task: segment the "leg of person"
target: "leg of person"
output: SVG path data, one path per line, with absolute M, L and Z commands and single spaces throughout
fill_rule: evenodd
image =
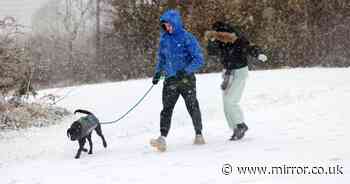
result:
M 168 133 L 170 129 L 173 110 L 176 104 L 180 94 L 176 83 L 165 82 L 163 89 L 162 96 L 163 109 L 162 110 L 160 116 L 160 128 L 161 136 L 167 137 Z
M 183 97 L 186 105 L 186 107 L 192 119 L 192 120 L 196 135 L 194 140 L 194 144 L 198 145 L 205 144 L 205 141 L 202 134 L 202 124 L 201 113 L 196 93 L 196 80 L 194 75 L 190 76 L 189 76 L 187 80 L 183 80 L 179 89 L 182 97 Z
M 173 83 L 165 81 L 164 84 L 162 95 L 163 109 L 160 114 L 160 128 L 161 136 L 160 136 L 156 139 L 152 139 L 151 141 L 151 145 L 156 148 L 161 152 L 166 151 L 166 143 L 165 139 L 167 136 L 170 129 L 171 124 L 171 120 L 173 112 L 173 110 L 178 99 L 180 94 L 177 88 L 177 87 L 176 83 Z
M 233 73 L 230 77 L 230 85 L 223 93 L 223 97 L 224 111 L 227 122 L 229 127 L 235 132 L 233 137 L 241 139 L 244 135 L 244 133 L 247 129 L 246 125 L 245 127 L 244 125 L 244 129 L 239 129 L 244 121 L 244 116 L 241 108 L 239 104 L 240 100 L 241 100 L 245 85 L 247 76 L 248 69 L 246 68 L 241 68 L 243 69 L 235 70 Z M 240 130 L 239 134 L 238 134 L 237 130 Z

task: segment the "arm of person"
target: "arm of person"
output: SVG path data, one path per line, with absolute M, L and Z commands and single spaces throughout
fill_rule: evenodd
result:
M 164 56 L 161 52 L 161 49 L 158 49 L 157 60 L 157 62 L 155 70 L 152 81 L 152 82 L 155 86 L 159 81 L 161 77 L 161 73 L 163 69 L 164 61 L 165 60 Z
M 267 57 L 263 52 L 261 48 L 255 45 L 249 45 L 248 51 L 251 56 L 256 57 L 259 61 L 264 62 L 266 62 L 268 58 Z
M 184 69 L 187 74 L 191 74 L 197 72 L 204 64 L 204 58 L 203 53 L 199 44 L 199 43 L 195 37 L 191 34 L 188 34 L 189 37 L 186 42 L 186 46 L 190 55 L 192 58 L 192 59 L 189 65 Z
M 162 40 L 160 40 L 159 45 L 159 47 L 157 53 L 157 64 L 156 62 L 155 72 L 154 72 L 155 74 L 160 73 L 162 72 L 165 61 L 165 59 L 164 52 L 163 54 L 161 47 L 162 49 Z
M 246 54 L 253 56 L 251 57 L 256 57 L 259 61 L 264 62 L 268 61 L 267 60 L 267 57 L 263 52 L 261 48 L 255 45 L 251 45 L 248 40 L 244 37 L 242 37 L 241 40 L 241 44 L 242 48 L 246 48 L 245 49 Z

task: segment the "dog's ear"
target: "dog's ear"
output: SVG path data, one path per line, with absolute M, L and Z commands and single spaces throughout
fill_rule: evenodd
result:
M 67 137 L 69 138 L 70 137 L 70 133 L 71 129 L 70 127 L 67 131 Z

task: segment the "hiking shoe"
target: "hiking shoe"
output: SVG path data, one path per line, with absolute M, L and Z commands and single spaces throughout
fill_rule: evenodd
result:
M 192 144 L 197 145 L 201 145 L 205 144 L 205 142 L 204 137 L 200 134 L 199 134 L 195 136 L 194 143 Z
M 245 132 L 248 130 L 248 126 L 244 123 L 241 123 L 236 125 Z
M 159 137 L 155 139 L 151 139 L 150 143 L 152 147 L 156 148 L 157 150 L 161 152 L 165 152 L 166 150 L 166 144 L 165 137 L 161 136 L 159 136 Z
M 231 136 L 230 141 L 234 141 L 242 139 L 244 137 L 245 133 L 248 130 L 248 126 L 244 123 L 240 123 L 242 124 L 237 124 L 237 126 L 234 130 L 232 137 Z

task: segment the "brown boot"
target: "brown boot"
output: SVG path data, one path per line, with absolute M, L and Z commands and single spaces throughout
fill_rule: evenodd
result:
M 206 143 L 203 136 L 200 134 L 199 134 L 195 136 L 194 143 L 192 144 L 197 145 L 201 145 L 206 144 Z
M 166 146 L 166 142 L 164 137 L 163 136 L 159 136 L 159 137 L 155 139 L 151 139 L 150 143 L 152 147 L 156 148 L 157 150 L 161 152 L 165 152 L 167 147 Z

